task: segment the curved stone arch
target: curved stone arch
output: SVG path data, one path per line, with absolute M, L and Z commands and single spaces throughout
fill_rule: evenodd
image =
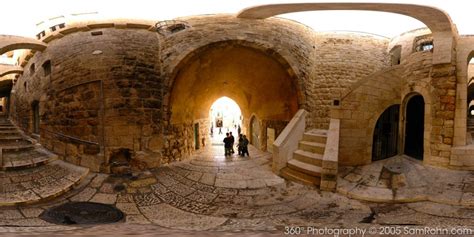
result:
M 0 77 L 2 77 L 11 74 L 23 73 L 23 68 L 19 66 L 9 65 L 0 65 Z
M 263 19 L 277 15 L 288 13 L 306 11 L 339 10 L 363 10 L 387 12 L 400 14 L 414 18 L 424 23 L 432 31 L 433 37 L 433 42 L 435 46 L 433 56 L 433 64 L 438 64 L 451 63 L 452 55 L 454 44 L 454 37 L 458 34 L 448 14 L 441 10 L 433 7 L 409 4 L 375 3 L 292 3 L 290 4 L 276 4 L 262 5 L 248 8 L 243 10 L 236 16 L 240 18 L 259 19 Z
M 164 83 L 165 87 L 169 89 L 167 93 L 163 95 L 163 99 L 166 113 L 163 114 L 167 115 L 171 110 L 171 94 L 174 83 L 175 80 L 182 68 L 195 59 L 202 53 L 209 49 L 219 47 L 223 47 L 231 45 L 236 45 L 255 49 L 269 56 L 274 59 L 283 67 L 290 77 L 296 87 L 298 106 L 301 108 L 304 104 L 306 100 L 304 91 L 304 81 L 297 76 L 295 72 L 294 67 L 289 64 L 289 61 L 284 58 L 281 54 L 277 52 L 268 45 L 264 45 L 260 43 L 246 40 L 226 40 L 224 41 L 220 41 L 210 42 L 188 50 L 180 55 L 176 64 L 170 67 L 172 71 L 164 73 L 169 76 L 167 76 Z
M 422 96 L 424 102 L 424 106 L 425 111 L 424 116 L 424 127 L 423 162 L 431 163 L 431 136 L 432 122 L 431 107 L 432 103 L 429 91 L 420 87 L 418 87 L 411 91 L 406 93 L 401 96 L 402 100 L 400 108 L 400 123 L 399 130 L 400 140 L 399 151 L 403 152 L 405 143 L 405 134 L 406 134 L 405 130 L 406 110 L 407 104 L 411 98 L 418 95 Z
M 369 128 L 367 131 L 367 137 L 371 139 L 368 139 L 367 154 L 366 159 L 367 159 L 366 163 L 368 163 L 372 162 L 372 153 L 373 139 L 375 128 L 377 124 L 377 122 L 380 117 L 386 110 L 392 106 L 396 105 L 400 105 L 401 107 L 400 101 L 396 100 L 392 101 L 388 101 L 379 107 L 384 108 L 382 109 L 377 111 L 367 122 L 369 124 Z
M 43 51 L 47 46 L 47 44 L 38 40 L 31 38 L 19 36 L 4 35 L 0 35 L 0 55 L 13 50 L 22 49 L 27 49 L 39 51 Z
M 262 135 L 262 129 L 260 121 L 258 117 L 255 113 L 252 113 L 249 118 L 248 127 L 247 138 L 255 147 L 259 149 L 261 145 Z M 253 121 L 256 121 L 258 125 L 260 130 L 258 134 L 258 139 L 257 143 L 259 147 L 256 146 L 255 143 L 253 136 L 254 131 L 253 130 L 252 125 Z
M 468 114 L 467 115 L 469 101 L 467 101 L 468 97 L 468 65 L 471 58 L 474 58 L 474 36 L 463 36 L 458 39 L 457 45 L 456 66 L 457 85 L 456 102 L 455 123 L 454 138 L 453 145 L 457 146 L 461 146 L 466 145 L 467 141 L 466 130 L 467 132 L 467 121 L 466 121 Z

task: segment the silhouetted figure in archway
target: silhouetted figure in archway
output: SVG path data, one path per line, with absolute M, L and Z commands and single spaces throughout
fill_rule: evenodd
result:
M 235 138 L 232 134 L 232 132 L 229 133 L 229 134 L 231 146 L 230 150 L 231 148 L 231 154 L 234 154 L 235 153 L 234 148 Z
M 239 124 L 237 129 L 239 137 L 240 137 L 241 133 L 241 128 Z
M 230 133 L 226 133 L 226 137 L 223 139 L 225 151 L 225 156 L 231 155 L 231 147 L 232 149 L 231 140 L 229 134 Z
M 242 149 L 244 145 L 243 144 L 243 140 L 244 142 L 242 134 L 237 135 L 239 136 L 237 147 L 238 147 L 238 155 L 242 156 L 243 152 L 242 154 Z
M 246 153 L 248 157 L 249 155 L 248 147 L 249 141 L 246 136 L 247 135 L 243 135 L 242 150 L 242 156 L 245 156 Z

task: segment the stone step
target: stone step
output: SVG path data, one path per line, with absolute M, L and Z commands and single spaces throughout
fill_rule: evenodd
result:
M 327 134 L 322 132 L 317 133 L 313 132 L 305 132 L 303 135 L 303 141 L 314 142 L 326 144 L 327 138 Z
M 11 170 L 16 169 L 14 170 L 22 169 L 39 166 L 53 161 L 58 159 L 58 156 L 44 149 L 36 149 L 28 151 L 9 151 L 3 152 L 3 170 Z
M 2 177 L 2 186 L 0 186 L 0 206 L 9 206 L 21 204 L 29 204 L 49 200 L 65 193 L 71 189 L 74 185 L 78 185 L 87 175 L 89 171 L 87 168 L 76 166 L 60 160 L 57 160 L 45 165 L 24 170 L 18 171 L 4 171 L 0 172 L 0 177 Z
M 321 167 L 313 165 L 294 159 L 291 160 L 287 162 L 287 166 L 290 168 L 306 174 L 308 175 L 320 177 L 321 175 Z
M 35 148 L 35 145 L 31 144 L 26 144 L 28 145 L 11 145 L 5 146 L 1 145 L 1 148 L 3 152 L 20 151 L 27 151 L 31 150 Z
M 3 136 L 16 135 L 20 134 L 18 130 L 0 130 L 0 136 Z
M 320 184 L 320 177 L 311 176 L 292 169 L 288 167 L 286 167 L 281 170 L 280 175 L 281 176 L 286 179 L 307 185 L 314 185 L 319 186 Z
M 295 150 L 293 154 L 293 158 L 302 162 L 318 166 L 322 166 L 322 163 L 323 155 L 317 153 L 309 152 L 302 150 Z
M 3 141 L 9 141 L 14 140 L 12 141 L 21 140 L 25 139 L 21 136 L 17 135 L 10 135 L 6 136 L 0 136 L 0 144 Z
M 325 144 L 316 142 L 300 141 L 298 147 L 298 148 L 302 150 L 319 154 L 324 154 L 325 146 Z
M 0 130 L 2 131 L 9 130 L 14 130 L 18 129 L 14 126 L 0 126 Z

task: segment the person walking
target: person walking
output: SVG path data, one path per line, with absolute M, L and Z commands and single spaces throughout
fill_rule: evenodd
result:
M 239 136 L 237 147 L 238 147 L 238 155 L 242 156 L 243 140 L 242 134 L 237 135 Z
M 231 143 L 230 147 L 230 151 L 233 155 L 235 153 L 234 148 L 235 138 L 232 134 L 232 132 L 229 133 L 230 141 L 230 145 Z
M 230 140 L 229 133 L 226 133 L 226 137 L 223 139 L 225 151 L 225 156 L 231 155 L 230 150 L 231 152 L 231 144 Z
M 246 153 L 247 155 L 248 157 L 249 155 L 248 147 L 249 141 L 246 136 L 247 135 L 243 135 L 242 150 L 242 156 L 244 156 L 244 158 Z

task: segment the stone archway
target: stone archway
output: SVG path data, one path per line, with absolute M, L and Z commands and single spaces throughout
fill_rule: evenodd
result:
M 289 66 L 279 54 L 270 49 L 262 50 L 250 42 L 236 41 L 224 41 L 216 43 L 212 43 L 196 50 L 173 70 L 175 77 L 170 85 L 169 98 L 165 104 L 169 109 L 168 125 L 173 128 L 167 131 L 182 131 L 184 135 L 192 132 L 185 132 L 191 123 L 200 123 L 199 128 L 206 133 L 210 132 L 209 109 L 214 101 L 223 96 L 231 98 L 239 105 L 242 113 L 243 122 L 242 132 L 249 131 L 249 118 L 254 114 L 258 116 L 259 120 L 262 124 L 275 124 L 288 122 L 298 110 L 301 103 L 300 95 L 305 94 L 299 91 L 297 79 Z M 188 145 L 194 142 L 181 142 Z M 262 132 L 267 128 L 261 127 Z M 191 146 L 187 150 L 194 150 Z M 264 140 L 261 136 L 258 140 Z M 177 137 L 171 134 L 170 137 Z
M 399 113 L 400 105 L 396 104 L 398 105 L 393 105 L 386 109 L 378 119 L 375 127 L 373 135 L 372 152 L 372 161 L 382 160 L 393 156 L 398 153 L 398 135 Z

